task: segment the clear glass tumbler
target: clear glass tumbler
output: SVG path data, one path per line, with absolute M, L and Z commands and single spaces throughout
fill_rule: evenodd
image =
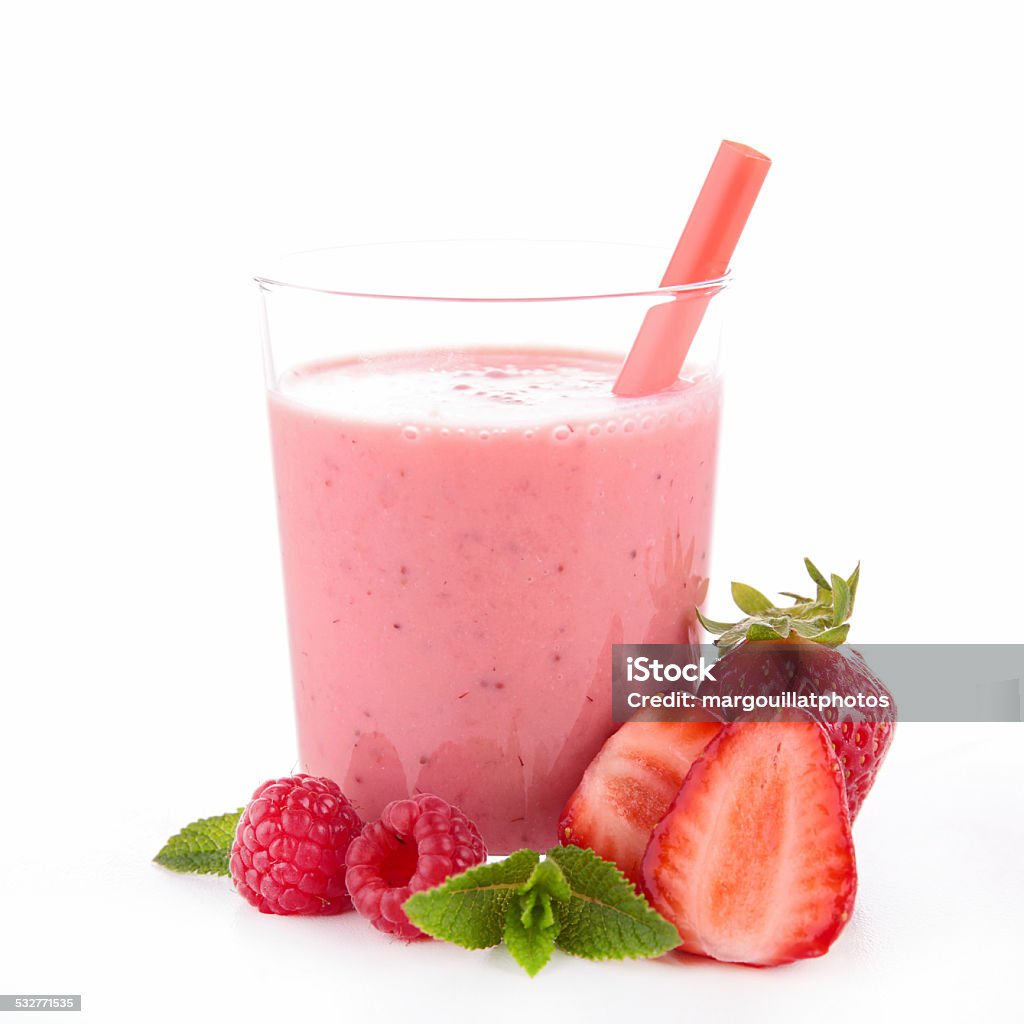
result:
M 725 287 L 725 279 L 652 290 L 669 253 L 648 247 L 564 242 L 442 242 L 342 247 L 291 257 L 257 280 L 262 300 L 266 368 L 301 766 L 304 771 L 334 778 L 364 817 L 371 818 L 390 800 L 430 791 L 459 806 L 477 823 L 492 853 L 554 844 L 560 810 L 613 725 L 611 706 L 611 644 L 696 641 L 695 610 L 706 589 L 721 389 L 716 363 L 722 298 L 712 300 L 677 384 L 652 396 L 624 399 L 611 393 L 619 367 L 650 307 L 661 303 L 708 301 Z

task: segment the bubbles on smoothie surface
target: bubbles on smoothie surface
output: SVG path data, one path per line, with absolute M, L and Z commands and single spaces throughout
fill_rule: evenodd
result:
M 450 437 L 453 430 L 468 429 L 484 440 L 496 433 L 542 429 L 547 436 L 563 442 L 576 433 L 581 437 L 615 433 L 621 422 L 623 431 L 651 428 L 660 409 L 679 402 L 682 392 L 691 391 L 712 378 L 710 373 L 699 370 L 662 393 L 642 399 L 631 399 L 628 416 L 611 389 L 622 362 L 617 356 L 541 350 L 529 351 L 464 350 L 393 354 L 367 360 L 313 364 L 290 371 L 281 377 L 279 389 L 285 397 L 338 418 L 366 423 L 399 424 L 406 440 L 416 441 L 430 435 Z

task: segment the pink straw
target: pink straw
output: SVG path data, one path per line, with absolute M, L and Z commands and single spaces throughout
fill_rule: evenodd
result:
M 723 140 L 659 287 L 667 288 L 720 278 L 728 271 L 731 258 L 771 163 L 769 158 L 747 146 Z M 615 394 L 626 396 L 647 395 L 668 387 L 677 379 L 707 306 L 717 289 L 701 289 L 690 292 L 680 292 L 670 301 L 653 306 L 649 309 L 613 388 Z

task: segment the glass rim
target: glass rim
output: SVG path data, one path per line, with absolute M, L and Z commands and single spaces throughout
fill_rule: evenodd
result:
M 675 285 L 646 288 L 601 289 L 560 294 L 479 296 L 370 290 L 333 287 L 303 281 L 301 274 L 254 274 L 252 279 L 263 291 L 281 288 L 349 298 L 402 301 L 450 303 L 506 304 L 519 303 L 560 303 L 596 300 L 642 298 L 671 298 L 678 295 L 705 292 L 717 293 L 731 284 L 733 277 L 731 268 L 719 277 Z M 278 258 L 281 262 L 335 252 L 422 246 L 436 247 L 479 244 L 556 246 L 560 244 L 627 249 L 643 249 L 670 255 L 672 250 L 662 247 L 637 243 L 576 239 L 453 238 L 351 243 L 286 253 Z

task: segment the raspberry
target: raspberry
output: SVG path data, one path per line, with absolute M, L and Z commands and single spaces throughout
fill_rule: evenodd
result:
M 230 863 L 231 875 L 240 894 L 261 912 L 279 914 L 336 914 L 352 908 L 345 884 L 345 855 L 353 839 L 358 835 L 363 823 L 335 782 L 302 774 L 262 783 L 241 816 L 231 850 Z
M 411 894 L 437 886 L 450 876 L 482 863 L 486 858 L 485 845 L 475 825 L 457 808 L 433 794 L 420 794 L 410 798 L 391 802 L 384 809 L 379 820 L 366 825 L 347 851 L 347 884 L 355 910 L 382 932 L 408 940 L 428 937 L 408 920 L 402 905 Z

